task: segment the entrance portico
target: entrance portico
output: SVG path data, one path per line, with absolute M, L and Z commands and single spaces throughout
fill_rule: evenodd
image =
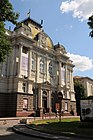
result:
M 51 95 L 52 91 L 50 91 L 50 83 L 46 82 L 39 84 L 37 84 L 37 89 L 38 87 L 37 93 L 34 92 L 34 98 L 35 96 L 34 101 L 34 103 L 38 105 L 34 105 L 37 106 L 36 109 L 37 112 L 37 109 L 41 117 L 44 112 L 49 113 L 51 113 Z M 38 101 L 37 99 L 38 97 Z M 36 94 L 38 95 L 35 95 Z

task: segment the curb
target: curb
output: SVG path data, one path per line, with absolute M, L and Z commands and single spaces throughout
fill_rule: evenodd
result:
M 63 139 L 64 138 L 68 138 L 66 136 L 62 136 L 51 134 L 46 133 L 42 132 L 39 133 L 41 134 L 38 134 L 34 133 L 36 134 L 31 133 L 27 133 L 22 131 L 17 128 L 19 126 L 17 125 L 15 126 L 13 126 L 12 129 L 14 132 L 28 136 L 32 136 L 33 137 L 46 139 L 53 140 L 58 140 L 62 138 Z M 37 130 L 32 130 L 35 131 Z M 25 126 L 25 125 L 24 124 L 24 126 Z M 28 127 L 28 129 L 29 129 L 29 128 Z M 30 127 L 30 129 L 31 129 L 31 128 Z
M 61 138 L 66 137 L 71 137 L 76 138 L 74 137 L 79 138 L 86 138 L 84 139 L 88 138 L 86 139 L 92 139 L 93 140 L 93 136 L 80 135 L 71 133 L 69 132 L 62 132 L 61 135 L 57 135 L 57 133 L 56 136 L 60 138 L 63 137 Z M 39 131 L 41 134 L 42 132 L 46 134 L 47 134 L 47 133 L 47 132 L 44 132 L 43 131 L 32 126 L 31 127 L 27 125 L 24 125 L 29 129 L 33 129 L 31 130 Z M 49 133 L 48 134 L 53 135 L 56 135 L 52 133 L 50 133 L 48 132 Z

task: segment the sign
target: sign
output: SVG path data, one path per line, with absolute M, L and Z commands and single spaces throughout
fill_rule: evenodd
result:
M 81 113 L 80 115 L 81 121 L 85 121 L 92 120 L 93 122 L 93 99 L 85 99 L 87 100 L 82 100 L 80 101 Z
M 61 79 L 64 84 L 65 82 L 65 68 L 62 67 L 61 70 Z
M 22 56 L 22 69 L 25 71 L 29 70 L 28 69 L 28 58 L 24 56 Z
M 22 60 L 21 65 L 22 75 L 23 75 L 27 76 L 28 74 L 28 55 L 26 55 L 22 53 Z

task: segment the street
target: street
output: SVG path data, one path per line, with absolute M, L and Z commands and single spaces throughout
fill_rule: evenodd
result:
M 15 125 L 19 124 L 20 123 L 19 120 L 8 120 L 6 121 L 0 121 L 0 140 L 42 140 L 44 139 L 30 136 L 28 136 L 16 133 L 12 131 L 12 126 Z M 67 137 L 64 136 L 60 138 L 60 139 L 56 137 L 55 136 L 55 140 L 84 140 L 86 139 L 76 138 Z

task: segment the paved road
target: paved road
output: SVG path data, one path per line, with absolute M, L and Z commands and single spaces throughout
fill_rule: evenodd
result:
M 18 134 L 12 131 L 12 127 L 15 125 L 20 124 L 20 121 L 18 120 L 9 120 L 5 121 L 0 121 L 0 140 L 44 140 L 41 138 L 36 138 L 31 136 L 21 135 L 23 134 Z M 63 139 L 62 137 L 59 139 L 57 140 L 86 140 L 84 139 L 75 138 L 65 137 L 63 135 Z M 55 138 L 56 140 L 58 139 L 56 138 Z

